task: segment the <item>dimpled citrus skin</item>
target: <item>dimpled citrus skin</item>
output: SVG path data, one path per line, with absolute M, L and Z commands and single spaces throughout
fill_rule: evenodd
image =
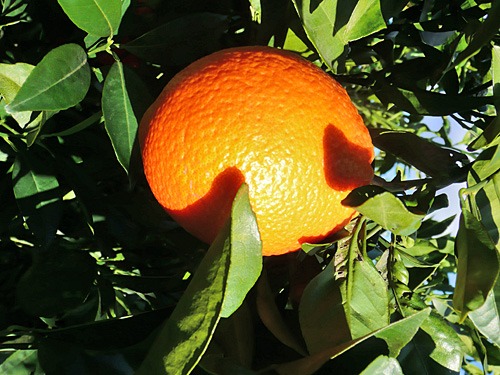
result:
M 263 255 L 278 255 L 298 250 L 302 242 L 317 242 L 343 227 L 356 212 L 340 203 L 353 188 L 370 183 L 373 176 L 371 165 L 374 155 L 373 146 L 368 132 L 345 90 L 332 78 L 316 66 L 291 52 L 265 47 L 239 47 L 220 51 L 194 62 L 174 77 L 144 115 L 139 131 L 145 175 L 156 199 L 175 220 L 190 233 L 208 243 L 212 242 L 228 218 L 234 196 L 243 182 L 248 183 L 250 203 L 256 215 L 263 247 Z

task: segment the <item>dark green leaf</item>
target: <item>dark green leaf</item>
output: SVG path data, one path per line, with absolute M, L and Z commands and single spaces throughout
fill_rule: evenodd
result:
M 62 137 L 72 135 L 77 133 L 85 129 L 99 121 L 102 117 L 102 112 L 97 112 L 92 115 L 86 119 L 75 125 L 67 129 L 53 133 L 47 134 L 43 134 L 40 138 L 57 137 Z
M 19 152 L 14 163 L 12 175 L 14 194 L 19 207 L 30 229 L 43 245 L 47 246 L 53 239 L 57 230 L 61 214 L 61 204 L 62 198 L 59 183 L 50 165 L 45 160 L 39 159 L 39 155 L 35 155 L 31 152 Z
M 385 341 L 391 357 L 396 357 L 414 336 L 423 322 L 429 315 L 431 309 L 426 309 L 401 320 L 393 323 L 383 328 L 364 337 L 337 346 L 333 348 L 329 348 L 322 351 L 292 362 L 280 364 L 272 367 L 280 374 L 293 375 L 304 375 L 313 374 L 329 360 L 339 356 L 363 342 L 374 337 Z
M 491 96 L 470 96 L 463 94 L 446 94 L 428 91 L 417 87 L 399 87 L 392 82 L 388 82 L 385 78 L 378 77 L 375 87 L 375 93 L 382 103 L 387 105 L 394 104 L 401 110 L 412 114 L 436 116 L 444 116 L 471 110 L 476 109 L 495 102 L 495 97 Z
M 90 86 L 90 71 L 85 51 L 79 46 L 75 44 L 65 44 L 50 51 L 37 65 L 31 72 L 22 86 L 14 99 L 7 107 L 11 113 L 15 112 L 24 111 L 63 110 L 71 107 L 83 100 Z
M 299 315 L 301 331 L 310 354 L 315 354 L 327 348 L 330 348 L 351 341 L 352 338 L 344 309 L 340 286 L 340 282 L 335 280 L 333 260 L 324 270 L 315 277 L 312 280 L 306 287 L 301 298 L 299 309 Z
M 403 375 L 403 372 L 399 363 L 396 359 L 385 356 L 379 356 L 359 375 Z
M 88 295 L 96 275 L 96 265 L 94 260 L 89 254 L 82 251 L 75 251 L 59 248 L 55 248 L 36 255 L 34 263 L 21 278 L 17 287 L 17 298 L 24 311 L 34 316 L 51 317 L 81 305 Z
M 152 311 L 140 313 L 130 316 L 123 317 L 119 319 L 110 319 L 78 325 L 71 327 L 58 328 L 36 331 L 42 336 L 51 339 L 66 342 L 70 342 L 82 348 L 95 351 L 117 350 L 129 346 L 133 345 L 144 340 L 159 327 L 172 312 L 173 307 L 169 307 Z
M 58 0 L 61 7 L 74 24 L 88 33 L 96 36 L 105 37 L 111 36 L 116 33 L 120 24 L 122 15 L 122 0 Z
M 204 355 L 200 363 L 203 368 L 211 373 L 226 374 L 230 374 L 235 373 L 240 374 L 255 374 L 253 371 L 249 370 L 252 366 L 254 351 L 254 338 L 255 334 L 254 329 L 253 318 L 248 304 L 244 304 L 228 318 L 221 319 L 218 326 L 213 339 L 207 351 Z
M 497 34 L 500 27 L 500 3 L 493 1 L 491 7 L 485 20 L 481 26 L 477 27 L 476 31 L 466 49 L 461 52 L 455 59 L 452 66 L 457 66 L 479 52 L 482 47 L 490 42 L 493 37 Z
M 469 312 L 478 308 L 484 304 L 488 295 L 493 287 L 499 272 L 499 255 L 494 243 L 481 223 L 466 208 L 462 208 L 462 214 L 460 220 L 460 224 L 455 244 L 457 256 L 457 278 L 455 292 L 453 298 L 453 305 L 456 310 L 460 312 L 462 322 Z
M 106 78 L 103 89 L 102 98 L 102 109 L 105 122 L 105 128 L 110 138 L 116 155 L 118 160 L 124 169 L 128 172 L 130 165 L 132 156 L 137 140 L 137 136 L 138 122 L 132 107 L 127 90 L 123 65 L 121 62 L 115 62 L 111 68 Z
M 407 209 L 402 201 L 391 193 L 380 187 L 376 186 L 367 186 L 355 189 L 342 201 L 343 204 L 354 208 L 361 213 L 392 232 L 399 235 L 408 235 L 413 233 L 419 228 L 424 215 L 420 215 L 412 213 Z
M 306 353 L 301 343 L 284 320 L 282 315 L 276 304 L 275 297 L 270 287 L 268 277 L 266 272 L 263 272 L 257 283 L 256 290 L 256 305 L 259 316 L 263 323 L 272 334 L 280 341 L 300 354 L 305 355 Z
M 452 176 L 460 175 L 460 165 L 469 162 L 465 155 L 450 149 L 443 148 L 415 134 L 409 132 L 377 130 L 371 130 L 371 135 L 375 146 L 394 155 L 428 175 L 437 178 L 448 178 Z
M 122 48 L 147 61 L 172 66 L 184 66 L 201 57 L 207 54 L 215 51 L 223 47 L 221 39 L 226 32 L 229 20 L 227 16 L 213 13 L 193 13 L 170 21 L 152 30 L 132 41 L 123 45 Z

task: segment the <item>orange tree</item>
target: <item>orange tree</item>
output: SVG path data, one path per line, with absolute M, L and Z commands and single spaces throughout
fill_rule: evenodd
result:
M 497 373 L 500 367 L 499 274 L 500 179 L 499 118 L 500 56 L 499 38 L 500 2 L 474 0 L 436 1 L 247 0 L 235 1 L 75 0 L 1 0 L 0 31 L 0 373 L 11 374 L 360 374 L 410 374 Z M 136 130 L 144 112 L 174 75 L 195 60 L 226 47 L 265 45 L 292 51 L 315 64 L 345 87 L 369 130 L 376 150 L 372 183 L 355 189 L 341 202 L 359 213 L 340 231 L 320 243 L 304 242 L 300 250 L 279 256 L 262 257 L 259 233 L 246 185 L 242 185 L 231 204 L 230 217 L 210 247 L 188 234 L 165 213 L 152 195 L 143 174 Z M 294 104 L 299 107 L 314 99 L 306 96 Z M 317 181 L 303 177 L 302 184 L 314 185 Z

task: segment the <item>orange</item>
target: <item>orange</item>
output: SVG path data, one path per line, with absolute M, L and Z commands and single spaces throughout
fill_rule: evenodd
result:
M 374 155 L 373 145 L 366 127 L 344 88 L 326 73 L 308 61 L 290 52 L 268 47 L 255 46 L 226 49 L 202 58 L 188 66 L 174 77 L 147 111 L 141 121 L 139 132 L 145 175 L 155 197 L 168 213 L 186 230 L 207 243 L 212 242 L 228 218 L 234 196 L 243 182 L 248 184 L 250 202 L 256 216 L 265 256 L 282 254 L 298 250 L 303 242 L 317 242 L 343 227 L 355 214 L 354 210 L 342 205 L 341 201 L 352 189 L 369 183 L 374 175 L 371 165 Z

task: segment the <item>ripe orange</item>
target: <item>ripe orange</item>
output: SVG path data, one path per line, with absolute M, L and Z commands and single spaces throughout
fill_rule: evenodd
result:
M 256 215 L 263 246 L 263 255 L 278 255 L 297 250 L 303 242 L 319 241 L 343 227 L 356 212 L 340 203 L 353 188 L 369 183 L 373 175 L 371 164 L 374 152 L 369 133 L 343 87 L 319 68 L 293 53 L 267 47 L 241 47 L 219 51 L 194 62 L 175 76 L 148 110 L 141 121 L 139 133 L 145 174 L 154 195 L 170 216 L 189 232 L 207 243 L 212 242 L 227 218 L 236 192 L 244 181 L 248 184 L 250 203 Z

